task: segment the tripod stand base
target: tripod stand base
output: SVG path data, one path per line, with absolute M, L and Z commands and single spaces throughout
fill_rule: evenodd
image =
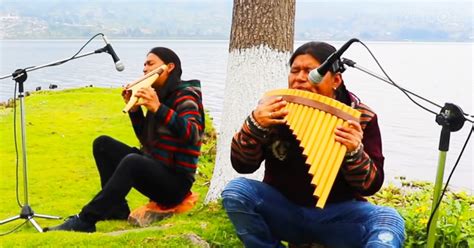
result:
M 61 217 L 47 215 L 39 214 L 35 214 L 29 205 L 24 205 L 21 210 L 21 212 L 19 215 L 8 218 L 4 220 L 0 221 L 0 225 L 1 225 L 14 221 L 18 219 L 25 219 L 30 222 L 35 228 L 38 232 L 43 232 L 43 230 L 39 225 L 33 218 L 35 217 L 49 219 L 61 219 Z

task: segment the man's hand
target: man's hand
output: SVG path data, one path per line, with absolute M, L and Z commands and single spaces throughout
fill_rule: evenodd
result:
M 347 147 L 347 151 L 348 153 L 354 151 L 360 147 L 363 137 L 363 132 L 361 127 L 359 123 L 355 121 L 351 120 L 348 120 L 348 124 L 350 124 L 346 127 L 340 126 L 336 127 L 335 134 L 335 140 L 341 143 Z
M 156 112 L 161 104 L 158 97 L 157 93 L 154 88 L 150 87 L 145 87 L 147 88 L 143 88 L 139 89 L 135 95 L 139 99 L 137 102 L 136 106 L 144 106 L 150 111 L 154 113 Z
M 289 112 L 283 108 L 286 106 L 287 102 L 282 99 L 282 97 L 268 97 L 261 100 L 260 101 L 256 108 L 252 113 L 255 120 L 261 126 L 265 128 L 275 125 L 279 125 L 287 122 L 283 119 Z
M 129 90 L 128 88 L 129 84 L 125 86 L 123 86 L 121 94 L 123 99 L 126 104 L 129 102 L 132 95 L 132 90 Z M 134 106 L 128 111 L 131 112 L 136 112 L 138 110 L 138 106 Z

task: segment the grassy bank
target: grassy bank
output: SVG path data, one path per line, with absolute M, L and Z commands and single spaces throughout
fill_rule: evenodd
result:
M 92 142 L 96 136 L 106 134 L 131 145 L 138 145 L 127 115 L 120 112 L 124 106 L 119 90 L 111 89 L 86 88 L 77 90 L 69 90 L 57 92 L 39 92 L 26 99 L 27 145 L 30 205 L 36 213 L 61 216 L 65 217 L 78 212 L 84 204 L 90 200 L 100 188 L 99 176 L 92 155 Z M 0 247 L 80 246 L 126 247 L 130 246 L 153 247 L 188 247 L 202 239 L 210 245 L 235 247 L 240 245 L 219 203 L 203 206 L 202 202 L 206 194 L 214 163 L 215 151 L 215 133 L 208 117 L 205 143 L 196 182 L 192 189 L 200 195 L 199 204 L 189 213 L 173 217 L 160 223 L 156 223 L 151 229 L 139 229 L 129 225 L 124 221 L 109 221 L 99 222 L 97 226 L 98 232 L 93 234 L 57 232 L 53 233 L 39 233 L 29 224 L 22 227 L 19 231 L 0 238 Z M 10 108 L 0 110 L 1 136 L 0 157 L 0 194 L 0 220 L 18 214 L 20 210 L 15 197 L 15 154 L 13 138 L 13 112 Z M 147 199 L 133 189 L 127 198 L 132 209 L 147 203 Z M 59 224 L 63 221 L 36 218 L 37 222 L 43 227 Z M 19 220 L 0 226 L 0 233 L 10 230 L 24 221 Z M 109 233 L 125 230 L 140 230 L 139 232 Z M 23 191 L 20 187 L 20 199 L 23 203 Z M 21 170 L 20 172 L 20 185 L 23 186 Z M 19 124 L 19 114 L 17 120 Z
M 100 188 L 99 177 L 93 161 L 91 143 L 97 136 L 105 134 L 131 145 L 138 145 L 127 115 L 120 112 L 124 105 L 118 89 L 85 88 L 53 92 L 38 92 L 26 98 L 26 116 L 28 167 L 30 204 L 36 213 L 43 214 L 56 215 L 65 217 L 78 212 L 84 204 L 88 202 Z M 197 247 L 209 245 L 213 247 L 242 247 L 219 202 L 203 206 L 203 200 L 207 192 L 215 158 L 215 133 L 208 118 L 205 143 L 193 191 L 199 193 L 200 199 L 197 206 L 187 213 L 175 216 L 144 229 L 136 228 L 123 221 L 100 221 L 97 226 L 98 232 L 91 234 L 63 232 L 39 233 L 29 224 L 22 226 L 18 231 L 0 238 L 0 247 L 54 247 L 58 246 L 101 247 Z M 389 186 L 370 200 L 375 202 L 396 207 L 407 221 L 407 247 L 423 247 L 425 236 L 425 227 L 431 204 L 430 198 L 432 185 L 421 183 L 404 182 L 404 188 Z M 474 197 L 461 193 L 450 193 L 441 206 L 439 230 L 439 239 L 445 247 L 474 247 L 474 215 L 473 211 Z M 19 214 L 20 209 L 17 203 L 15 193 L 16 182 L 15 163 L 15 153 L 13 137 L 13 109 L 0 109 L 0 195 L 0 220 Z M 133 189 L 127 198 L 131 209 L 144 205 L 148 200 Z M 7 232 L 24 221 L 19 220 L 0 226 L 0 233 Z M 35 218 L 42 227 L 59 224 L 63 221 Z M 22 175 L 20 162 L 20 201 L 23 202 Z M 21 132 L 17 129 L 18 139 Z

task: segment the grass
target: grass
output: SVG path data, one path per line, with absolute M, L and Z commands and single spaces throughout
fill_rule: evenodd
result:
M 68 216 L 79 212 L 82 206 L 90 200 L 100 188 L 99 176 L 92 155 L 92 142 L 97 136 L 106 134 L 130 145 L 138 145 L 127 115 L 120 112 L 124 105 L 118 89 L 83 88 L 53 92 L 37 92 L 25 100 L 26 114 L 29 196 L 29 203 L 36 213 L 49 215 Z M 98 232 L 90 234 L 67 232 L 38 233 L 30 224 L 23 225 L 14 233 L 0 237 L 0 247 L 54 247 L 58 246 L 77 247 L 202 247 L 201 243 L 206 243 L 212 247 L 243 247 L 219 202 L 204 205 L 203 201 L 207 192 L 214 165 L 216 148 L 216 135 L 209 118 L 207 118 L 205 139 L 195 183 L 192 190 L 200 195 L 199 203 L 190 211 L 153 224 L 150 228 L 137 228 L 124 221 L 102 221 L 97 224 Z M 421 182 L 408 182 L 401 178 L 401 188 L 389 184 L 369 200 L 375 203 L 395 207 L 405 219 L 407 238 L 404 247 L 424 247 L 426 243 L 426 224 L 431 206 L 432 184 Z M 453 192 L 449 191 L 441 205 L 437 233 L 437 247 L 474 247 L 474 197 L 462 192 Z M 0 220 L 19 214 L 20 208 L 17 203 L 15 191 L 16 175 L 15 153 L 13 137 L 13 108 L 0 108 Z M 127 199 L 132 209 L 147 203 L 148 199 L 132 189 Z M 6 232 L 23 223 L 23 218 L 0 226 L 0 233 Z M 42 227 L 60 224 L 62 220 L 50 220 L 34 218 Z M 20 159 L 20 200 L 23 204 L 22 164 Z M 20 140 L 20 131 L 17 126 L 18 143 Z M 17 124 L 21 120 L 17 112 Z
M 92 155 L 92 141 L 99 135 L 106 134 L 131 145 L 138 145 L 127 115 L 120 112 L 124 105 L 118 89 L 85 88 L 53 92 L 38 92 L 25 99 L 27 151 L 29 194 L 29 202 L 35 213 L 61 216 L 65 217 L 77 213 L 100 189 L 99 176 Z M 159 223 L 154 224 L 151 229 L 140 229 L 130 225 L 124 221 L 102 221 L 97 224 L 98 233 L 89 234 L 65 232 L 39 233 L 29 224 L 22 226 L 19 231 L 0 238 L 0 247 L 76 246 L 81 247 L 189 247 L 200 246 L 192 241 L 202 239 L 212 246 L 229 247 L 237 247 L 241 246 L 226 215 L 222 210 L 220 203 L 203 204 L 214 165 L 215 151 L 215 134 L 211 121 L 207 117 L 205 142 L 195 183 L 192 190 L 200 195 L 199 203 L 190 212 L 175 216 Z M 19 214 L 20 210 L 15 197 L 15 153 L 13 137 L 13 108 L 0 109 L 0 162 L 0 194 L 0 220 Z M 148 199 L 133 189 L 126 199 L 132 209 L 147 203 Z M 0 233 L 6 232 L 23 223 L 23 218 L 0 226 Z M 42 227 L 57 225 L 63 221 L 34 218 Z M 20 159 L 20 200 L 23 204 L 22 163 Z M 123 230 L 133 230 L 122 234 L 112 233 Z M 17 123 L 19 123 L 19 113 L 17 113 Z M 20 139 L 20 129 L 16 134 Z

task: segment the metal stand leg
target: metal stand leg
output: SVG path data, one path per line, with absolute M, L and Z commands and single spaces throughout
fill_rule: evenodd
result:
M 39 232 L 43 232 L 43 230 L 39 225 L 33 218 L 35 217 L 49 219 L 60 219 L 60 217 L 39 214 L 35 214 L 29 205 L 24 205 L 21 210 L 21 214 L 4 220 L 0 221 L 0 225 L 1 225 L 14 221 L 18 219 L 25 219 L 30 222 L 31 222 L 35 229 L 39 231 Z

